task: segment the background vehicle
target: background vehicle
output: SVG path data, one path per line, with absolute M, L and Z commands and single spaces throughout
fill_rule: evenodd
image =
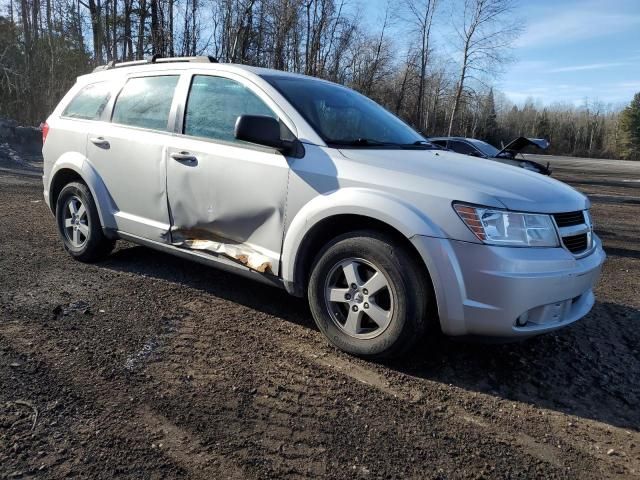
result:
M 409 349 L 432 324 L 448 335 L 526 337 L 565 326 L 584 316 L 594 304 L 593 288 L 605 255 L 590 222 L 588 199 L 563 183 L 538 175 L 487 161 L 480 169 L 471 157 L 432 148 L 419 134 L 371 100 L 347 88 L 310 77 L 245 66 L 215 63 L 206 58 L 156 60 L 112 66 L 80 78 L 49 118 L 44 132 L 44 197 L 57 218 L 60 236 L 67 251 L 79 261 L 95 261 L 107 255 L 118 237 L 282 287 L 294 295 L 307 295 L 316 324 L 333 344 L 350 353 L 367 357 L 391 357 Z
M 476 157 L 492 160 L 511 165 L 518 166 L 522 168 L 546 175 L 552 175 L 548 162 L 546 166 L 523 157 L 518 158 L 517 155 L 525 148 L 531 146 L 544 150 L 548 148 L 549 142 L 544 139 L 536 139 L 520 137 L 511 142 L 501 150 L 486 142 L 477 139 L 461 137 L 435 137 L 427 139 L 429 142 L 455 152 Z

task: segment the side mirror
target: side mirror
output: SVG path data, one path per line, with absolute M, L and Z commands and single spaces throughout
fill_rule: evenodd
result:
M 285 142 L 281 139 L 280 132 L 280 125 L 278 121 L 272 117 L 255 115 L 242 115 L 236 120 L 234 135 L 237 139 L 282 150 L 286 149 Z

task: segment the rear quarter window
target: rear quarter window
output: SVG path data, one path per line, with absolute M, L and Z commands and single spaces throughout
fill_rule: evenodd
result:
M 101 115 L 109 100 L 111 95 L 110 90 L 110 86 L 105 82 L 101 82 L 88 85 L 82 88 L 70 102 L 64 110 L 61 116 L 72 118 L 91 120 L 97 120 Z
M 120 124 L 157 130 L 166 130 L 171 106 L 175 89 L 180 76 L 174 75 L 168 76 L 157 76 L 133 78 L 127 81 L 117 98 L 112 115 L 112 122 Z

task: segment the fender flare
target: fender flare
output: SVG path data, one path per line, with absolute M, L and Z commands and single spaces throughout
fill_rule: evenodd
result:
M 328 194 L 316 196 L 299 210 L 287 229 L 284 237 L 281 261 L 281 275 L 287 290 L 291 291 L 295 290 L 296 272 L 299 262 L 298 256 L 300 248 L 309 232 L 320 222 L 331 217 L 346 214 L 368 217 L 383 222 L 398 231 L 408 239 L 416 235 L 444 238 L 445 236 L 439 227 L 428 218 L 425 214 L 398 198 L 388 193 L 366 188 L 343 188 Z
M 52 210 L 56 209 L 53 203 L 52 190 L 57 175 L 64 170 L 70 170 L 78 174 L 88 187 L 93 197 L 103 229 L 117 230 L 117 226 L 114 215 L 117 210 L 116 206 L 104 183 L 96 170 L 84 156 L 78 152 L 67 152 L 60 157 L 53 165 L 49 177 L 50 179 L 48 189 Z

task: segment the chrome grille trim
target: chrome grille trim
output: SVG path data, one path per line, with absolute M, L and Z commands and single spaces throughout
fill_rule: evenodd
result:
M 551 215 L 558 232 L 561 242 L 562 247 L 578 258 L 588 255 L 593 249 L 595 245 L 593 241 L 593 230 L 590 221 L 590 216 L 583 211 L 558 213 Z

